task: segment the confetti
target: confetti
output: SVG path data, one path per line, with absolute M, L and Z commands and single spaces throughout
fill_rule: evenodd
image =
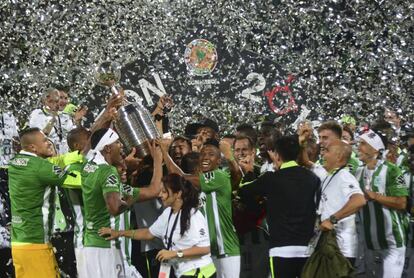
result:
M 284 72 L 293 74 L 296 78 L 292 91 L 301 103 L 313 112 L 309 116 L 317 120 L 332 118 L 339 119 L 345 114 L 353 116 L 359 120 L 373 121 L 383 107 L 388 106 L 400 112 L 406 121 L 413 121 L 414 30 L 413 5 L 410 1 L 362 1 L 358 0 L 312 1 L 275 0 L 271 1 L 164 1 L 76 0 L 43 2 L 39 1 L 5 0 L 0 3 L 2 22 L 0 33 L 0 88 L 3 98 L 1 104 L 2 108 L 14 111 L 23 126 L 32 109 L 39 105 L 39 97 L 46 88 L 55 85 L 69 86 L 73 103 L 81 103 L 102 98 L 109 93 L 97 88 L 94 82 L 94 68 L 103 61 L 114 61 L 124 66 L 140 59 L 146 61 L 148 72 L 158 72 L 161 79 L 172 78 L 170 70 L 156 67 L 170 62 L 170 68 L 185 66 L 182 38 L 220 38 L 219 43 L 233 56 L 242 51 L 250 51 L 280 66 Z M 230 131 L 241 122 L 254 123 L 262 119 L 269 111 L 265 102 L 259 103 L 242 98 L 228 98 L 223 91 L 214 91 L 208 95 L 203 94 L 203 86 L 195 84 L 193 92 L 189 95 L 179 87 L 166 87 L 166 92 L 173 94 L 176 105 L 170 115 L 175 132 L 183 129 L 186 123 L 196 121 L 203 115 L 218 120 L 223 131 Z M 221 81 L 246 85 L 245 77 L 229 81 L 240 68 L 249 68 L 252 64 L 241 59 L 227 67 L 220 67 L 220 52 L 216 72 Z M 186 69 L 181 75 L 173 76 L 181 84 L 191 77 Z M 120 85 L 131 88 L 132 79 L 124 76 Z M 287 78 L 281 75 L 279 80 L 267 80 L 276 83 Z M 175 49 L 175 52 L 162 53 L 164 49 Z M 265 100 L 264 91 L 257 95 Z

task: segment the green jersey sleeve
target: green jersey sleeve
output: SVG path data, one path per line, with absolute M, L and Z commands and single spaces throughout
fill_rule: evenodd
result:
M 386 194 L 389 196 L 400 197 L 404 196 L 408 196 L 408 189 L 401 171 L 397 166 L 390 164 L 388 166 L 387 181 Z
M 102 169 L 102 174 L 103 182 L 101 183 L 103 196 L 104 195 L 111 192 L 120 192 L 121 184 L 120 178 L 118 172 L 117 172 L 115 167 L 111 166 L 107 167 L 104 168 L 106 169 Z
M 208 193 L 219 190 L 221 187 L 226 186 L 231 186 L 230 174 L 227 172 L 222 170 L 216 169 L 216 170 L 209 172 L 205 173 L 201 173 L 199 177 L 201 187 L 201 191 Z
M 42 183 L 46 186 L 61 186 L 66 178 L 67 174 L 67 172 L 58 166 L 53 164 L 46 160 L 44 160 L 40 166 L 39 169 L 39 177 Z

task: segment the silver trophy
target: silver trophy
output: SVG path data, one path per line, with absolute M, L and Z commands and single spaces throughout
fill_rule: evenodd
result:
M 110 88 L 113 93 L 115 94 L 119 94 L 118 89 L 117 91 L 116 85 L 119 81 L 121 77 L 121 67 L 119 63 L 109 61 L 105 61 L 99 65 L 95 68 L 95 79 L 97 84 L 104 87 L 109 88 Z
M 150 154 L 149 145 L 149 140 L 160 138 L 160 134 L 149 111 L 140 103 L 136 102 L 129 102 L 124 99 L 124 104 L 118 109 L 117 118 L 114 122 L 115 128 L 121 140 L 129 153 L 135 147 L 137 156 L 142 158 Z M 121 66 L 114 62 L 102 62 L 96 69 L 95 78 L 97 83 L 100 85 L 111 89 L 114 94 L 119 94 L 116 85 L 119 81 L 121 77 Z
M 117 118 L 114 123 L 116 131 L 120 137 L 122 142 L 129 152 L 135 147 L 137 156 L 142 158 L 149 154 L 150 154 L 149 147 L 149 140 L 160 138 L 160 134 L 148 110 L 140 103 L 130 103 L 120 107 L 117 114 Z

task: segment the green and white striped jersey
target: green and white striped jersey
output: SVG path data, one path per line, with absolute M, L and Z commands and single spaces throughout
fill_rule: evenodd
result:
M 210 172 L 200 174 L 200 179 L 201 191 L 205 193 L 206 195 L 204 211 L 206 215 L 209 230 L 211 254 L 214 256 L 221 256 L 226 255 L 231 256 L 240 254 L 239 243 L 235 228 L 234 229 L 232 218 L 232 190 L 229 172 L 218 169 Z
M 59 166 L 53 164 L 48 161 L 29 152 L 21 151 L 9 164 L 9 187 L 11 203 L 12 223 L 12 244 L 27 243 L 49 243 L 53 225 L 55 196 L 55 186 L 61 186 L 66 178 L 66 172 L 62 170 Z
M 403 212 L 393 209 L 388 208 L 375 201 L 369 201 L 360 212 L 361 217 L 364 229 L 365 240 L 368 248 L 372 250 L 379 250 L 405 246 L 406 242 L 407 214 Z M 378 161 L 374 170 L 369 170 L 365 165 L 357 168 L 356 175 L 362 190 L 370 190 L 381 194 L 385 196 L 401 197 L 408 196 L 408 191 L 400 169 L 394 164 L 385 161 Z

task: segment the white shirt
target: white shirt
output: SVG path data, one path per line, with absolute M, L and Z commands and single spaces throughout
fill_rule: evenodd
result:
M 15 154 L 13 147 L 13 142 L 12 144 L 13 137 L 18 137 L 18 130 L 16 120 L 12 114 L 8 112 L 0 112 L 0 166 L 7 165 L 9 161 Z
M 323 180 L 321 188 L 322 192 L 318 211 L 321 216 L 321 222 L 327 219 L 338 211 L 343 208 L 353 194 L 363 194 L 358 181 L 347 169 L 341 169 L 341 170 L 331 175 L 327 174 L 326 178 Z M 358 240 L 355 221 L 355 214 L 354 214 L 338 221 L 338 222 L 335 226 L 337 242 L 342 253 L 345 257 L 352 258 L 356 257 L 358 248 Z
M 60 113 L 56 119 L 55 125 L 51 130 L 50 134 L 47 136 L 51 139 L 55 146 L 58 154 L 63 154 L 68 152 L 69 150 L 67 143 L 67 136 L 68 132 L 77 127 L 73 124 L 71 116 L 65 113 Z M 29 115 L 29 127 L 35 127 L 39 128 L 43 130 L 50 121 L 53 116 L 41 109 L 36 109 Z
M 173 232 L 171 248 L 169 249 L 175 251 L 188 249 L 195 246 L 200 247 L 209 247 L 210 245 L 207 222 L 206 220 L 200 211 L 192 209 L 190 220 L 190 226 L 183 236 L 180 235 L 180 223 L 181 213 L 179 213 L 176 226 Z M 164 245 L 167 246 L 173 225 L 178 213 L 172 214 L 170 220 L 171 207 L 165 209 L 155 222 L 149 229 L 151 234 L 163 240 Z M 178 258 L 170 260 L 170 262 L 174 268 L 176 276 L 179 277 L 185 273 L 185 272 L 206 266 L 212 263 L 211 255 L 210 254 L 197 258 Z

